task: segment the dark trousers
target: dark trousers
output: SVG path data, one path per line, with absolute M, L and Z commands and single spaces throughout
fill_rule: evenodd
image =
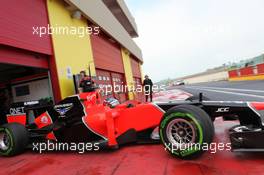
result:
M 145 96 L 146 102 L 148 102 L 148 97 L 150 97 L 150 102 L 152 102 L 152 92 L 148 93 L 146 93 Z

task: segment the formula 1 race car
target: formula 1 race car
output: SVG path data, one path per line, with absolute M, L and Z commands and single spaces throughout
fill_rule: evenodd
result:
M 201 94 L 199 99 L 176 102 L 155 104 L 156 103 L 142 103 L 135 101 L 128 101 L 120 105 L 116 99 L 110 98 L 102 101 L 98 89 L 68 97 L 63 100 L 56 105 L 52 106 L 44 106 L 36 102 L 26 102 L 23 107 L 12 109 L 10 114 L 7 117 L 8 123 L 0 127 L 0 155 L 7 156 L 12 156 L 21 153 L 33 143 L 38 142 L 49 141 L 67 143 L 72 142 L 76 143 L 85 142 L 98 143 L 100 148 L 117 148 L 121 145 L 132 143 L 156 143 L 161 141 L 165 149 L 173 155 L 179 158 L 189 158 L 196 157 L 201 154 L 204 150 L 194 144 L 210 144 L 214 136 L 214 129 L 213 122 L 215 118 L 220 116 L 229 117 L 235 117 L 240 121 L 240 125 L 230 129 L 230 138 L 233 150 L 250 150 L 255 151 L 264 148 L 264 135 L 263 131 L 264 127 L 264 103 L 204 101 Z

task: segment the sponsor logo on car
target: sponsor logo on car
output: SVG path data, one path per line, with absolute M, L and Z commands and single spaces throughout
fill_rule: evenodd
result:
M 228 107 L 224 108 L 218 108 L 216 112 L 217 113 L 229 112 L 230 108 Z
M 63 104 L 54 106 L 54 108 L 60 115 L 60 117 L 65 117 L 65 115 L 68 111 L 72 109 L 73 105 L 73 103 L 65 103 L 67 104 Z
M 43 116 L 42 118 L 41 116 L 41 121 L 43 124 L 47 124 L 49 121 L 47 116 Z

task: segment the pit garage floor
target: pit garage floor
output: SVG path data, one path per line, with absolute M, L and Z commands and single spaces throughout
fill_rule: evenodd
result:
M 62 174 L 79 175 L 83 174 L 92 175 L 121 175 L 125 174 L 132 175 L 138 174 L 161 175 L 239 175 L 264 175 L 264 153 L 233 153 L 229 151 L 221 151 L 214 154 L 210 153 L 206 153 L 196 160 L 191 160 L 187 161 L 176 159 L 166 153 L 161 145 L 157 144 L 158 145 L 140 145 L 124 147 L 116 151 L 93 153 L 86 153 L 82 155 L 75 153 L 56 153 L 40 154 L 29 151 L 16 157 L 8 158 L 0 157 L 0 166 L 1 164 L 0 174 L 22 175 L 29 174 L 40 175 L 47 174 L 51 175 L 56 174 Z M 220 119 L 217 119 L 215 123 L 216 133 L 215 142 L 228 142 L 227 132 L 230 127 L 237 123 L 235 122 L 224 122 Z

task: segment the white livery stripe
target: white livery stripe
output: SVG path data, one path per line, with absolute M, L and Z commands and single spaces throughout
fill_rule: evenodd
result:
M 84 120 L 84 117 L 82 117 L 82 121 L 87 128 L 92 132 L 97 135 L 101 137 L 105 140 L 109 140 L 108 139 L 101 135 L 92 130 L 86 123 Z

